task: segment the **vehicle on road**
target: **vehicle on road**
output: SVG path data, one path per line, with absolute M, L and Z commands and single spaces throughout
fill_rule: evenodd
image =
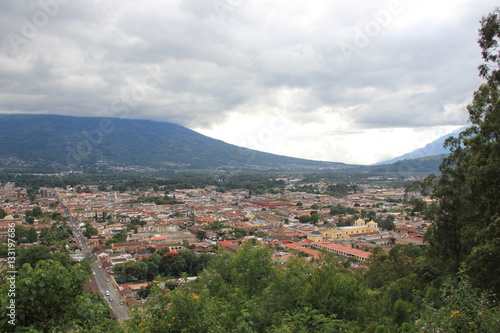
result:
M 109 296 L 110 295 L 110 291 L 108 290 L 106 290 L 105 293 L 106 296 Z
M 109 301 L 112 302 L 115 300 L 111 297 L 109 297 Z

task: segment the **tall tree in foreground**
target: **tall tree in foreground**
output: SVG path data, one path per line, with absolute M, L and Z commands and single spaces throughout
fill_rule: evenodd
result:
M 485 63 L 479 67 L 479 75 L 486 80 L 474 94 L 473 103 L 467 107 L 469 114 L 469 120 L 472 126 L 460 133 L 459 138 L 449 138 L 446 143 L 452 152 L 440 166 L 441 176 L 434 186 L 432 196 L 440 202 L 440 209 L 433 215 L 434 223 L 426 236 L 430 246 L 430 254 L 443 268 L 446 273 L 457 273 L 461 264 L 465 264 L 467 271 L 475 285 L 500 293 L 500 267 L 496 261 L 500 256 L 500 103 L 499 95 L 500 75 L 500 8 L 496 8 L 493 12 L 482 18 L 478 42 L 482 50 L 482 56 Z
M 26 263 L 19 270 L 15 277 L 15 288 L 11 286 L 11 281 L 4 281 L 0 285 L 0 332 L 7 332 L 84 332 L 102 332 L 102 327 L 107 327 L 106 332 L 116 332 L 110 329 L 118 326 L 109 320 L 109 310 L 97 294 L 82 294 L 86 272 L 83 266 L 79 264 L 67 268 L 57 261 L 47 260 L 42 260 L 33 265 Z M 8 317 L 7 313 L 12 313 L 8 308 L 12 303 L 15 299 L 15 317 Z

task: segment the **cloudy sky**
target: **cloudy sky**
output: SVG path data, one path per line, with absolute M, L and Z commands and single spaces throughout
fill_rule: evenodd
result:
M 20 1 L 0 1 L 0 113 L 45 113 L 66 115 L 134 118 L 173 122 L 226 142 L 264 151 L 309 159 L 369 164 L 404 154 L 468 123 L 466 105 L 470 103 L 472 94 L 481 82 L 477 74 L 477 66 L 481 64 L 480 50 L 476 43 L 480 19 L 499 5 L 496 0 L 362 0 L 356 1 L 334 0 L 61 0 Z

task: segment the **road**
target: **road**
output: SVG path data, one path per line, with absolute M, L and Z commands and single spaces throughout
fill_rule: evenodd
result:
M 110 296 L 105 296 L 106 300 L 117 317 L 119 321 L 123 321 L 129 318 L 129 310 L 126 304 L 120 304 L 121 296 L 111 281 L 107 272 L 103 268 L 99 268 L 100 266 L 94 258 L 94 260 L 91 267 L 98 286 L 101 293 L 105 295 L 106 290 L 110 292 Z M 70 216 L 69 212 L 59 199 L 59 202 L 65 213 L 70 219 L 70 224 L 73 229 L 74 234 L 77 238 L 82 246 L 82 250 L 85 254 L 89 254 L 93 257 L 89 246 L 88 245 L 87 240 L 80 231 L 78 227 L 78 222 Z M 110 297 L 114 299 L 113 303 L 109 301 Z
M 120 304 L 120 301 L 122 298 L 118 291 L 114 286 L 110 280 L 108 283 L 109 277 L 108 273 L 104 269 L 100 268 L 98 264 L 94 261 L 92 265 L 93 272 L 95 272 L 94 276 L 101 292 L 105 295 L 106 290 L 110 292 L 110 296 L 105 296 L 108 303 L 110 307 L 117 317 L 119 321 L 123 321 L 128 319 L 129 311 L 128 307 L 124 304 Z M 110 297 L 115 300 L 112 302 L 108 301 Z
M 5 184 L 3 188 L 0 188 L 0 201 L 2 201 L 2 202 L 9 197 L 10 197 L 14 189 L 14 183 L 10 182 L 9 182 Z

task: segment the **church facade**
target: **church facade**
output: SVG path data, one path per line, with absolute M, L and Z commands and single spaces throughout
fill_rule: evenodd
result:
M 349 240 L 351 237 L 351 235 L 358 235 L 379 232 L 378 224 L 373 221 L 369 221 L 367 224 L 363 219 L 359 219 L 355 221 L 353 226 L 338 227 L 332 223 L 328 223 L 320 227 L 316 230 L 308 234 L 307 239 L 315 242 L 322 241 L 334 241 Z

